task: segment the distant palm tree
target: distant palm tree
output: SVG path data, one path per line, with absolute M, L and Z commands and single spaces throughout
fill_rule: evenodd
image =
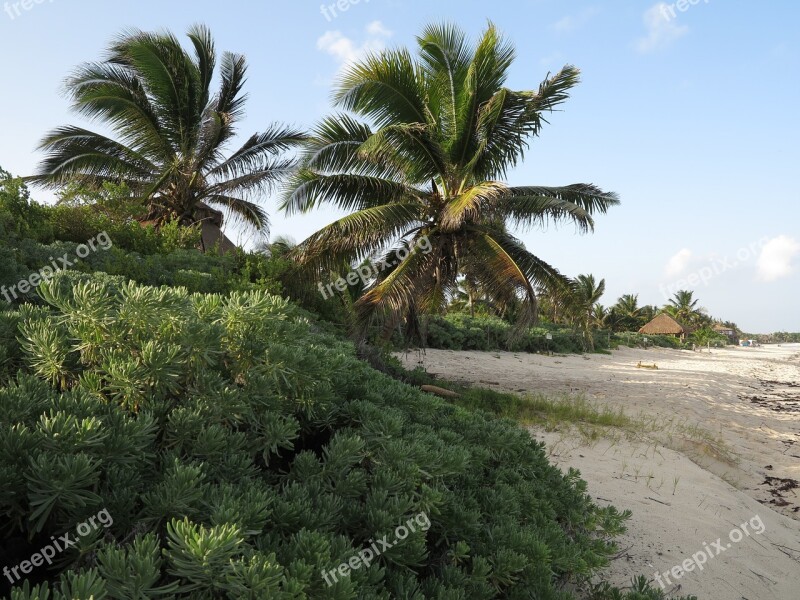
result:
M 592 328 L 595 312 L 595 307 L 605 292 L 605 279 L 600 280 L 598 284 L 592 274 L 587 275 L 579 275 L 573 282 L 574 293 L 570 295 L 567 304 L 567 311 L 570 315 L 574 326 L 580 330 L 583 336 L 586 349 L 594 350 L 594 342 Z
M 602 306 L 602 305 L 598 303 L 594 305 L 592 311 L 591 320 L 592 326 L 598 329 L 602 329 L 607 327 L 608 325 L 609 310 Z
M 499 307 L 521 301 L 517 325 L 521 327 L 536 320 L 536 285 L 557 289 L 569 283 L 556 269 L 525 249 L 521 241 L 508 232 L 510 226 L 530 227 L 556 221 L 571 221 L 584 231 L 593 230 L 593 213 L 604 213 L 618 202 L 617 196 L 585 183 L 561 187 L 511 186 L 500 180 L 522 160 L 530 138 L 537 136 L 545 122 L 544 114 L 562 104 L 578 81 L 579 70 L 568 65 L 533 90 L 515 91 L 504 86 L 516 53 L 491 24 L 476 46 L 467 42 L 464 32 L 450 25 L 428 26 L 418 38 L 418 58 L 403 48 L 369 56 L 343 73 L 333 97 L 337 106 L 368 121 L 362 122 L 345 113 L 332 116 L 319 123 L 307 148 L 302 167 L 289 186 L 282 205 L 287 213 L 310 211 L 324 202 L 351 213 L 314 234 L 301 247 L 300 260 L 318 275 L 343 259 L 353 263 L 382 252 L 394 262 L 394 249 L 402 245 L 414 246 L 423 238 L 430 240 L 432 251 L 411 253 L 377 281 L 357 302 L 361 328 L 379 315 L 387 321 L 412 323 L 418 312 L 438 312 L 454 294 L 459 276 L 466 275 L 488 293 Z
M 627 294 L 620 297 L 617 302 L 612 308 L 612 316 L 611 318 L 614 323 L 614 329 L 618 331 L 637 331 L 643 324 L 641 309 L 638 304 L 638 295 Z
M 653 305 L 646 305 L 641 307 L 639 312 L 641 321 L 644 324 L 650 321 L 658 315 L 661 311 L 657 306 Z
M 602 279 L 597 283 L 594 276 L 590 274 L 588 275 L 579 275 L 575 280 L 575 296 L 577 304 L 583 314 L 589 316 L 593 313 L 594 307 L 604 295 L 606 286 L 605 279 Z
M 467 311 L 474 317 L 476 303 L 480 302 L 484 295 L 478 286 L 473 282 L 466 278 L 462 278 L 457 284 L 450 303 L 450 307 L 456 310 Z
M 700 327 L 711 322 L 711 320 L 705 313 L 704 309 L 698 306 L 698 300 L 694 299 L 694 292 L 686 290 L 679 290 L 668 303 L 665 307 L 665 310 L 679 321 L 694 328 Z
M 226 158 L 224 149 L 234 136 L 236 122 L 242 118 L 245 96 L 241 93 L 247 68 L 244 56 L 223 52 L 220 62 L 220 86 L 215 95 L 210 90 L 217 58 L 211 35 L 207 28 L 198 25 L 187 32 L 195 53 L 186 52 L 173 34 L 127 33 L 111 46 L 106 60 L 82 65 L 66 83 L 75 112 L 99 120 L 115 133 L 115 139 L 75 126 L 63 126 L 46 135 L 39 147 L 48 153 L 31 180 L 49 188 L 60 188 L 75 182 L 89 189 L 100 189 L 104 182 L 125 182 L 132 192 L 132 201 L 140 204 L 147 219 L 160 223 L 175 220 L 186 225 L 194 223 L 200 203 L 227 208 L 234 217 L 260 230 L 268 225 L 267 213 L 253 200 L 290 171 L 295 163 L 283 153 L 303 141 L 303 134 L 291 128 L 273 124 L 265 132 L 252 135 L 244 145 Z

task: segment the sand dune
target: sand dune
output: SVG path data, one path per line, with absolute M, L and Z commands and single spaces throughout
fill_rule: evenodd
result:
M 538 392 L 553 396 L 565 393 L 580 394 L 598 405 L 621 406 L 627 414 L 649 422 L 652 430 L 636 440 L 616 439 L 590 443 L 570 431 L 546 432 L 532 428 L 532 435 L 546 442 L 553 461 L 563 468 L 578 467 L 597 501 L 634 511 L 628 531 L 619 541 L 622 552 L 606 576 L 621 585 L 635 574 L 667 573 L 674 567 L 709 548 L 714 555 L 702 566 L 664 583 L 667 590 L 695 594 L 706 600 L 798 600 L 800 593 L 800 490 L 795 487 L 800 477 L 800 345 L 784 345 L 749 349 L 733 348 L 702 353 L 661 349 L 622 349 L 610 355 L 547 356 L 502 352 L 460 352 L 433 350 L 401 356 L 408 368 L 420 365 L 441 376 L 514 392 Z M 637 368 L 638 363 L 658 365 L 658 370 Z M 754 533 L 752 524 L 764 523 L 762 533 Z M 706 433 L 686 433 L 700 426 Z M 740 534 L 744 522 L 751 534 Z

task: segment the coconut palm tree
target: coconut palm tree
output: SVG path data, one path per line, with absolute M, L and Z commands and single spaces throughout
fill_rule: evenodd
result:
M 693 291 L 683 290 L 678 290 L 668 302 L 668 306 L 672 308 L 676 316 L 681 316 L 687 318 L 696 310 L 699 301 L 693 298 Z
M 658 306 L 654 305 L 643 305 L 639 310 L 640 320 L 642 324 L 646 324 L 658 315 L 661 311 Z
M 593 313 L 594 307 L 602 297 L 605 292 L 605 279 L 601 279 L 598 284 L 592 274 L 580 275 L 574 280 L 574 286 L 575 292 L 574 297 L 574 301 L 582 316 L 585 315 L 588 317 Z
M 209 29 L 197 25 L 187 32 L 195 53 L 184 50 L 175 36 L 168 33 L 154 34 L 136 31 L 125 34 L 110 46 L 106 59 L 82 65 L 66 83 L 76 113 L 100 121 L 114 133 L 114 138 L 76 126 L 63 126 L 49 133 L 39 145 L 47 154 L 31 181 L 57 189 L 76 182 L 87 189 L 99 189 L 104 182 L 124 183 L 130 188 L 133 202 L 140 204 L 147 219 L 159 224 L 176 219 L 181 224 L 192 224 L 201 202 L 225 208 L 237 219 L 260 230 L 268 225 L 268 217 L 255 199 L 293 168 L 293 160 L 284 154 L 303 140 L 303 134 L 293 128 L 272 124 L 262 133 L 253 134 L 239 149 L 226 156 L 225 149 L 236 133 L 236 122 L 243 117 L 246 64 L 244 56 L 225 52 L 219 60 L 219 89 L 213 94 L 211 88 L 218 56 Z
M 475 315 L 475 309 L 476 303 L 479 303 L 485 295 L 479 287 L 472 281 L 464 277 L 457 282 L 456 288 L 450 301 L 449 307 L 458 311 L 467 311 L 473 318 Z
M 598 329 L 602 329 L 608 326 L 609 309 L 607 309 L 598 303 L 593 306 L 591 318 L 592 326 Z
M 610 319 L 613 324 L 613 328 L 617 331 L 637 331 L 642 325 L 642 310 L 638 303 L 638 294 L 625 294 L 619 298 L 616 304 L 612 307 Z
M 574 327 L 580 330 L 584 338 L 584 343 L 587 349 L 594 350 L 594 341 L 592 331 L 592 325 L 595 314 L 595 308 L 605 291 L 605 280 L 603 279 L 598 283 L 593 275 L 579 275 L 573 282 L 574 293 L 568 298 L 566 310 L 570 316 Z
M 461 29 L 447 25 L 431 25 L 419 37 L 416 57 L 406 48 L 371 55 L 344 71 L 335 89 L 334 102 L 343 112 L 324 119 L 314 130 L 299 171 L 289 185 L 282 205 L 287 213 L 308 212 L 324 202 L 350 213 L 309 237 L 301 246 L 300 260 L 317 274 L 343 259 L 353 262 L 378 254 L 397 264 L 374 284 L 356 303 L 362 327 L 378 314 L 388 320 L 413 319 L 418 312 L 438 312 L 455 291 L 458 278 L 463 275 L 490 293 L 497 306 L 523 301 L 518 320 L 519 327 L 536 320 L 536 285 L 558 289 L 570 284 L 555 268 L 530 252 L 508 230 L 564 221 L 575 223 L 582 232 L 594 229 L 593 216 L 619 203 L 616 195 L 584 183 L 560 187 L 512 186 L 503 181 L 509 169 L 520 163 L 531 139 L 540 133 L 547 113 L 562 104 L 580 77 L 577 68 L 568 65 L 532 90 L 512 90 L 504 85 L 516 53 L 491 24 L 476 45 L 469 43 Z M 395 248 L 414 245 L 427 237 L 433 250 L 397 259 Z
M 665 307 L 665 311 L 670 314 L 679 321 L 694 328 L 698 328 L 710 323 L 711 319 L 706 314 L 704 309 L 698 306 L 698 300 L 694 299 L 694 292 L 686 290 L 678 290 Z

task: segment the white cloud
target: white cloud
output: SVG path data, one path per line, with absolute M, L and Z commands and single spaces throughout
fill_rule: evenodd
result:
M 692 257 L 692 252 L 688 249 L 684 248 L 670 258 L 666 265 L 665 272 L 667 277 L 675 277 L 684 272 Z
M 600 12 L 600 10 L 591 6 L 576 15 L 568 15 L 551 25 L 551 28 L 558 33 L 567 33 L 576 30 L 584 25 Z
M 800 242 L 785 235 L 781 235 L 768 241 L 763 247 L 757 263 L 758 277 L 761 280 L 767 282 L 773 281 L 790 275 L 793 271 L 792 261 L 794 257 L 800 255 Z
M 646 53 L 664 46 L 686 34 L 689 30 L 688 26 L 680 26 L 668 10 L 668 5 L 663 2 L 659 2 L 651 7 L 644 13 L 643 18 L 647 31 L 647 35 L 638 40 L 636 46 L 638 51 L 642 53 Z
M 335 60 L 343 66 L 354 62 L 367 53 L 380 51 L 385 48 L 385 42 L 392 36 L 392 32 L 385 27 L 380 21 L 374 21 L 366 27 L 367 37 L 363 42 L 359 43 L 352 39 L 345 36 L 341 31 L 335 30 L 325 32 L 317 41 L 317 48 L 322 51 L 334 57 Z
M 389 30 L 383 25 L 381 21 L 372 21 L 367 27 L 367 33 L 371 35 L 380 37 L 387 38 L 391 37 L 393 32 Z

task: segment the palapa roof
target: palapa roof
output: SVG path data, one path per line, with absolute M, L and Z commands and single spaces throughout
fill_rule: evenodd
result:
M 686 334 L 690 333 L 689 328 L 683 325 L 667 313 L 661 313 L 640 329 L 639 333 L 654 335 L 673 335 Z

